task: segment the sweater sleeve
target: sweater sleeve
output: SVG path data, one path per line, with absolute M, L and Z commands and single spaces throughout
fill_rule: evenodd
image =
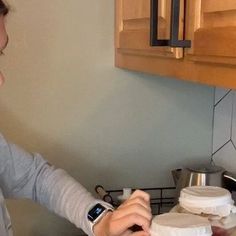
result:
M 89 235 L 94 235 L 87 219 L 87 213 L 92 206 L 99 202 L 106 205 L 106 203 L 95 199 L 83 186 L 70 176 L 62 169 L 58 169 L 51 165 L 38 154 L 29 154 L 17 146 L 7 142 L 0 134 L 0 185 L 6 198 L 28 198 L 46 207 L 50 210 L 73 223 L 78 227 L 84 230 Z

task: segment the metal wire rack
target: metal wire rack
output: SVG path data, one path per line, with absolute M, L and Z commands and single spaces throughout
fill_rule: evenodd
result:
M 152 188 L 138 188 L 150 194 L 151 205 L 152 213 L 153 215 L 157 215 L 170 211 L 171 208 L 174 207 L 174 203 L 176 188 L 174 187 L 156 187 Z M 99 197 L 103 200 L 113 205 L 115 207 L 119 207 L 120 203 L 117 197 L 123 194 L 123 189 L 115 189 L 113 190 L 109 189 L 105 189 L 102 185 L 98 185 L 94 188 Z M 137 189 L 132 189 L 132 191 L 133 191 Z

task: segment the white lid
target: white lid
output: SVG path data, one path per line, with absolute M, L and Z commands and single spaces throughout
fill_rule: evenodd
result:
M 204 236 L 211 236 L 212 234 L 211 226 L 209 222 L 206 218 L 199 216 L 190 214 L 176 213 L 164 213 L 166 214 L 159 215 L 155 217 L 152 221 L 151 228 L 150 230 L 151 236 Z
M 229 191 L 223 188 L 218 187 L 214 186 L 192 186 L 182 189 L 181 191 L 179 200 L 180 206 L 184 208 L 193 213 L 199 214 L 201 213 L 212 214 L 221 216 L 225 216 L 229 215 L 234 206 L 233 207 L 234 202 Z

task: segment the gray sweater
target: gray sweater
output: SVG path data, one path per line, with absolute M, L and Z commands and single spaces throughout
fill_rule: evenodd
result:
M 90 225 L 87 219 L 87 212 L 92 206 L 101 201 L 95 200 L 89 192 L 75 180 L 64 171 L 61 169 L 57 169 L 46 161 L 38 154 L 29 154 L 17 146 L 6 141 L 0 133 L 0 236 L 12 236 L 13 234 L 10 218 L 5 203 L 5 198 L 25 198 L 30 199 L 46 207 L 50 210 L 74 223 L 78 227 L 82 229 L 89 235 L 93 235 Z

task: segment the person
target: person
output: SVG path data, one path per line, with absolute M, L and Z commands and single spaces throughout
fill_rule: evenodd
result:
M 135 191 L 128 200 L 115 210 L 108 204 L 100 200 L 94 198 L 85 188 L 62 169 L 58 169 L 51 165 L 39 154 L 32 154 L 28 153 L 16 145 L 9 142 L 0 134 L 0 236 L 12 236 L 13 232 L 10 218 L 5 204 L 4 199 L 9 198 L 25 198 L 30 199 L 46 207 L 58 215 L 67 219 L 78 227 L 83 229 L 86 234 L 98 236 L 126 236 L 130 235 L 137 236 L 148 236 L 151 217 L 150 199 L 148 194 L 139 190 Z M 1 0 L 0 1 L 0 49 L 1 55 L 7 45 L 8 37 L 5 25 L 5 19 L 9 10 L 8 6 Z M 137 225 L 141 227 L 140 231 L 135 232 L 131 230 L 132 225 Z M 2 73 L 0 73 L 0 86 L 5 81 Z

